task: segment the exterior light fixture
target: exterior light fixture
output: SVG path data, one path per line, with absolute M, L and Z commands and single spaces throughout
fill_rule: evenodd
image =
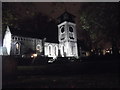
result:
M 37 54 L 33 54 L 32 53 L 31 58 L 36 58 L 37 56 Z
M 108 53 L 110 53 L 110 51 L 105 51 Z
M 91 49 L 91 52 L 93 52 L 93 49 Z
M 31 58 L 33 58 L 33 55 L 31 55 Z

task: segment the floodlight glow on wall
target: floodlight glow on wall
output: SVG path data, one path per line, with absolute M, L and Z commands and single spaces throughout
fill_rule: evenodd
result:
M 7 31 L 6 29 L 5 35 L 3 41 L 3 47 L 5 47 L 7 51 L 7 53 L 5 54 L 10 55 L 11 45 L 11 33 L 9 27 L 7 25 Z

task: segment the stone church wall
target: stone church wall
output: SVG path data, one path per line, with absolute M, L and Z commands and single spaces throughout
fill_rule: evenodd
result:
M 57 46 L 60 46 L 56 43 L 53 43 L 45 42 L 45 56 L 51 57 L 55 57 L 54 58 L 58 56 L 58 51 L 59 47 Z
M 19 55 L 26 54 L 32 52 L 36 52 L 36 46 L 39 44 L 42 48 L 42 40 L 40 39 L 30 38 L 26 37 L 12 36 L 12 41 L 11 46 L 12 44 L 11 50 L 11 54 L 14 55 Z M 18 51 L 19 53 L 16 52 L 17 46 L 18 43 Z M 42 51 L 43 50 L 39 51 L 42 52 Z

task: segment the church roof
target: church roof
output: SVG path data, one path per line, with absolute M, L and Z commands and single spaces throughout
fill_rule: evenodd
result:
M 42 39 L 46 38 L 46 41 L 56 43 L 58 43 L 58 31 L 56 30 L 57 26 L 57 24 L 55 28 L 54 26 L 53 29 L 51 28 L 47 30 L 42 29 L 44 30 L 24 30 L 24 28 L 22 29 L 15 28 L 13 27 L 9 27 L 12 35 L 21 36 L 22 37 L 26 37 L 35 38 Z M 62 23 L 63 21 L 67 21 L 74 22 L 74 20 L 75 16 L 71 14 L 66 11 L 64 13 L 60 15 L 57 19 L 59 22 L 57 23 Z
M 18 36 L 25 37 L 37 38 L 41 38 L 38 33 L 37 33 L 33 32 L 35 33 L 24 30 L 19 30 L 12 27 L 10 27 L 11 34 L 14 35 Z
M 10 29 L 11 34 L 14 35 L 22 37 L 26 37 L 33 38 L 42 39 L 46 38 L 46 41 L 53 43 L 58 43 L 58 42 L 57 38 L 59 37 L 54 38 L 54 36 L 53 38 L 51 34 L 51 37 L 49 34 L 48 36 L 46 31 L 46 34 L 43 33 L 41 32 L 42 33 L 38 32 L 35 31 L 34 33 L 34 29 L 32 32 L 24 30 L 20 30 L 16 29 L 13 27 L 9 27 Z
M 63 23 L 61 22 L 67 21 L 74 22 L 74 20 L 75 16 L 70 13 L 69 14 L 66 10 L 64 13 L 60 15 L 57 19 L 58 23 Z

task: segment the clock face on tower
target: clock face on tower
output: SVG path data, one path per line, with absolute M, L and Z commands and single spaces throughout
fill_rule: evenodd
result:
M 69 28 L 69 39 L 70 39 L 74 40 L 74 36 L 73 33 L 74 35 L 73 31 L 73 27 L 71 25 Z
M 60 29 L 61 35 L 60 39 L 63 40 L 65 39 L 65 31 L 64 26 L 65 25 L 61 26 L 61 31 Z
M 71 32 L 73 32 L 73 29 L 70 25 L 69 30 Z
M 63 33 L 65 31 L 64 26 L 65 25 L 61 26 L 61 33 Z

